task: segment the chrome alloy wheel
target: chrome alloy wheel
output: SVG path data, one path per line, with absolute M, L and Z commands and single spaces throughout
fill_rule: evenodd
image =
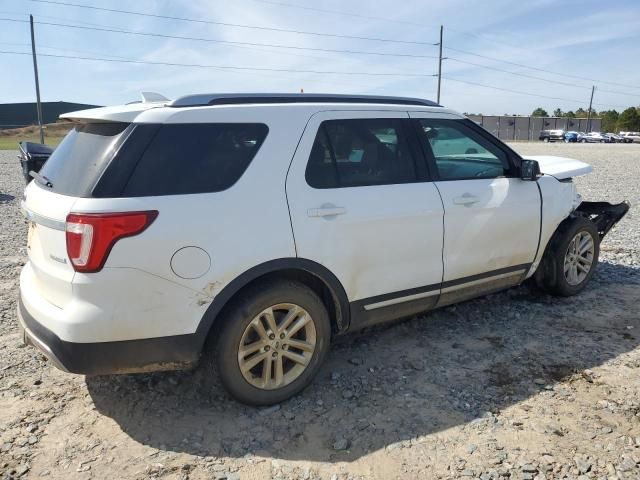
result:
M 568 246 L 564 261 L 564 271 L 565 277 L 568 283 L 573 286 L 578 285 L 584 281 L 591 269 L 595 253 L 595 247 L 594 240 L 590 233 L 585 231 L 579 231 L 573 238 Z
M 238 352 L 238 363 L 244 379 L 256 388 L 270 390 L 281 388 L 296 380 L 306 369 L 313 356 L 316 346 L 316 328 L 312 318 L 308 312 L 298 305 L 287 303 L 273 305 L 261 312 L 247 325 L 240 342 Z

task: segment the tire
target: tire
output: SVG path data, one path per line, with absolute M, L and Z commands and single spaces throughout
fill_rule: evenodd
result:
M 550 139 L 547 137 L 546 136 L 543 140 L 543 142 L 548 143 L 549 143 Z
M 600 140 L 600 143 L 607 143 L 606 140 Z
M 584 289 L 592 277 L 598 263 L 600 238 L 595 224 L 585 217 L 575 217 L 561 224 L 549 243 L 545 252 L 542 263 L 536 273 L 537 283 L 550 293 L 557 296 L 574 296 Z M 586 248 L 591 247 L 582 255 L 576 255 L 574 239 Z M 588 272 L 583 270 L 588 267 Z M 567 273 L 567 265 L 570 265 Z
M 222 384 L 235 399 L 249 405 L 269 405 L 281 402 L 293 396 L 309 385 L 321 366 L 329 349 L 331 334 L 330 318 L 325 307 L 318 295 L 303 284 L 292 281 L 272 281 L 260 283 L 242 293 L 225 312 L 222 327 L 217 333 L 214 356 L 217 370 Z M 270 310 L 276 327 L 280 327 L 290 312 L 292 320 L 284 331 L 290 331 L 304 317 L 310 320 L 288 340 L 309 349 L 309 345 L 315 345 L 311 352 L 296 348 L 284 343 L 288 337 L 281 337 L 269 327 Z M 241 342 L 245 345 L 263 345 L 254 353 L 246 354 L 243 359 L 245 369 L 259 357 L 265 359 L 242 373 L 240 353 Z M 264 383 L 264 373 L 269 367 L 268 382 Z M 282 366 L 281 375 L 277 375 L 277 364 Z M 294 354 L 299 361 L 290 360 Z M 260 329 L 258 324 L 262 325 L 262 333 L 258 334 Z M 306 364 L 300 363 L 304 356 Z
M 586 143 L 586 140 L 585 139 L 581 139 L 580 142 L 581 143 Z

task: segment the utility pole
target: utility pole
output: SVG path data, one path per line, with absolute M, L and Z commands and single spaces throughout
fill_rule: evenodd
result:
M 592 85 L 592 90 L 589 104 L 588 113 L 587 125 L 588 133 L 591 131 L 591 118 L 592 104 L 594 93 L 596 87 Z
M 442 64 L 443 56 L 442 58 L 443 44 L 443 25 L 441 25 L 440 30 L 439 52 L 438 76 L 437 93 L 437 103 L 440 104 L 441 88 L 441 82 Z
M 32 53 L 34 72 L 36 93 L 37 107 L 37 112 L 40 135 L 40 140 L 41 144 L 45 144 L 44 137 L 44 133 L 42 121 L 42 111 L 40 95 L 38 72 L 36 54 L 35 42 L 34 29 L 33 17 L 34 16 L 30 15 L 30 23 L 31 41 Z

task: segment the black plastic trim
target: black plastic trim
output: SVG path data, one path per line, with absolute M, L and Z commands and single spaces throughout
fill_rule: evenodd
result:
M 45 345 L 53 356 L 54 363 L 59 363 L 62 368 L 71 373 L 93 375 L 184 369 L 195 366 L 200 355 L 200 346 L 195 335 L 181 335 L 134 340 L 90 343 L 79 343 L 64 341 L 37 321 L 25 308 L 23 301 L 19 299 L 18 306 L 20 319 L 24 325 L 27 339 L 35 337 L 33 344 L 39 343 Z M 47 357 L 49 352 L 42 351 Z
M 630 204 L 625 201 L 618 204 L 612 204 L 608 202 L 596 202 L 584 201 L 576 208 L 576 213 L 581 213 L 596 224 L 601 241 L 615 224 L 621 220 L 627 213 L 630 208 Z
M 365 298 L 350 303 L 351 315 L 351 324 L 350 329 L 362 328 L 394 319 L 401 318 L 434 308 L 438 305 L 440 294 L 435 295 L 420 299 L 415 299 L 366 311 L 365 306 L 390 300 L 402 298 L 455 286 L 462 285 L 476 281 L 518 271 L 528 271 L 532 263 L 528 263 L 502 268 L 448 281 Z

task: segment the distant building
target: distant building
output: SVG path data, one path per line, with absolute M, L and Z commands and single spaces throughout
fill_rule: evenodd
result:
M 601 118 L 588 118 L 548 117 L 514 116 L 500 116 L 468 115 L 469 118 L 482 126 L 491 133 L 504 141 L 513 140 L 538 140 L 540 131 L 545 130 L 561 129 L 567 131 L 576 131 L 581 132 L 600 131 L 601 127 Z
M 14 103 L 0 104 L 0 129 L 12 128 L 16 128 L 38 124 L 36 102 L 32 103 Z M 43 123 L 55 123 L 60 115 L 69 112 L 98 107 L 94 105 L 74 103 L 60 101 L 58 102 L 42 102 L 42 107 Z

